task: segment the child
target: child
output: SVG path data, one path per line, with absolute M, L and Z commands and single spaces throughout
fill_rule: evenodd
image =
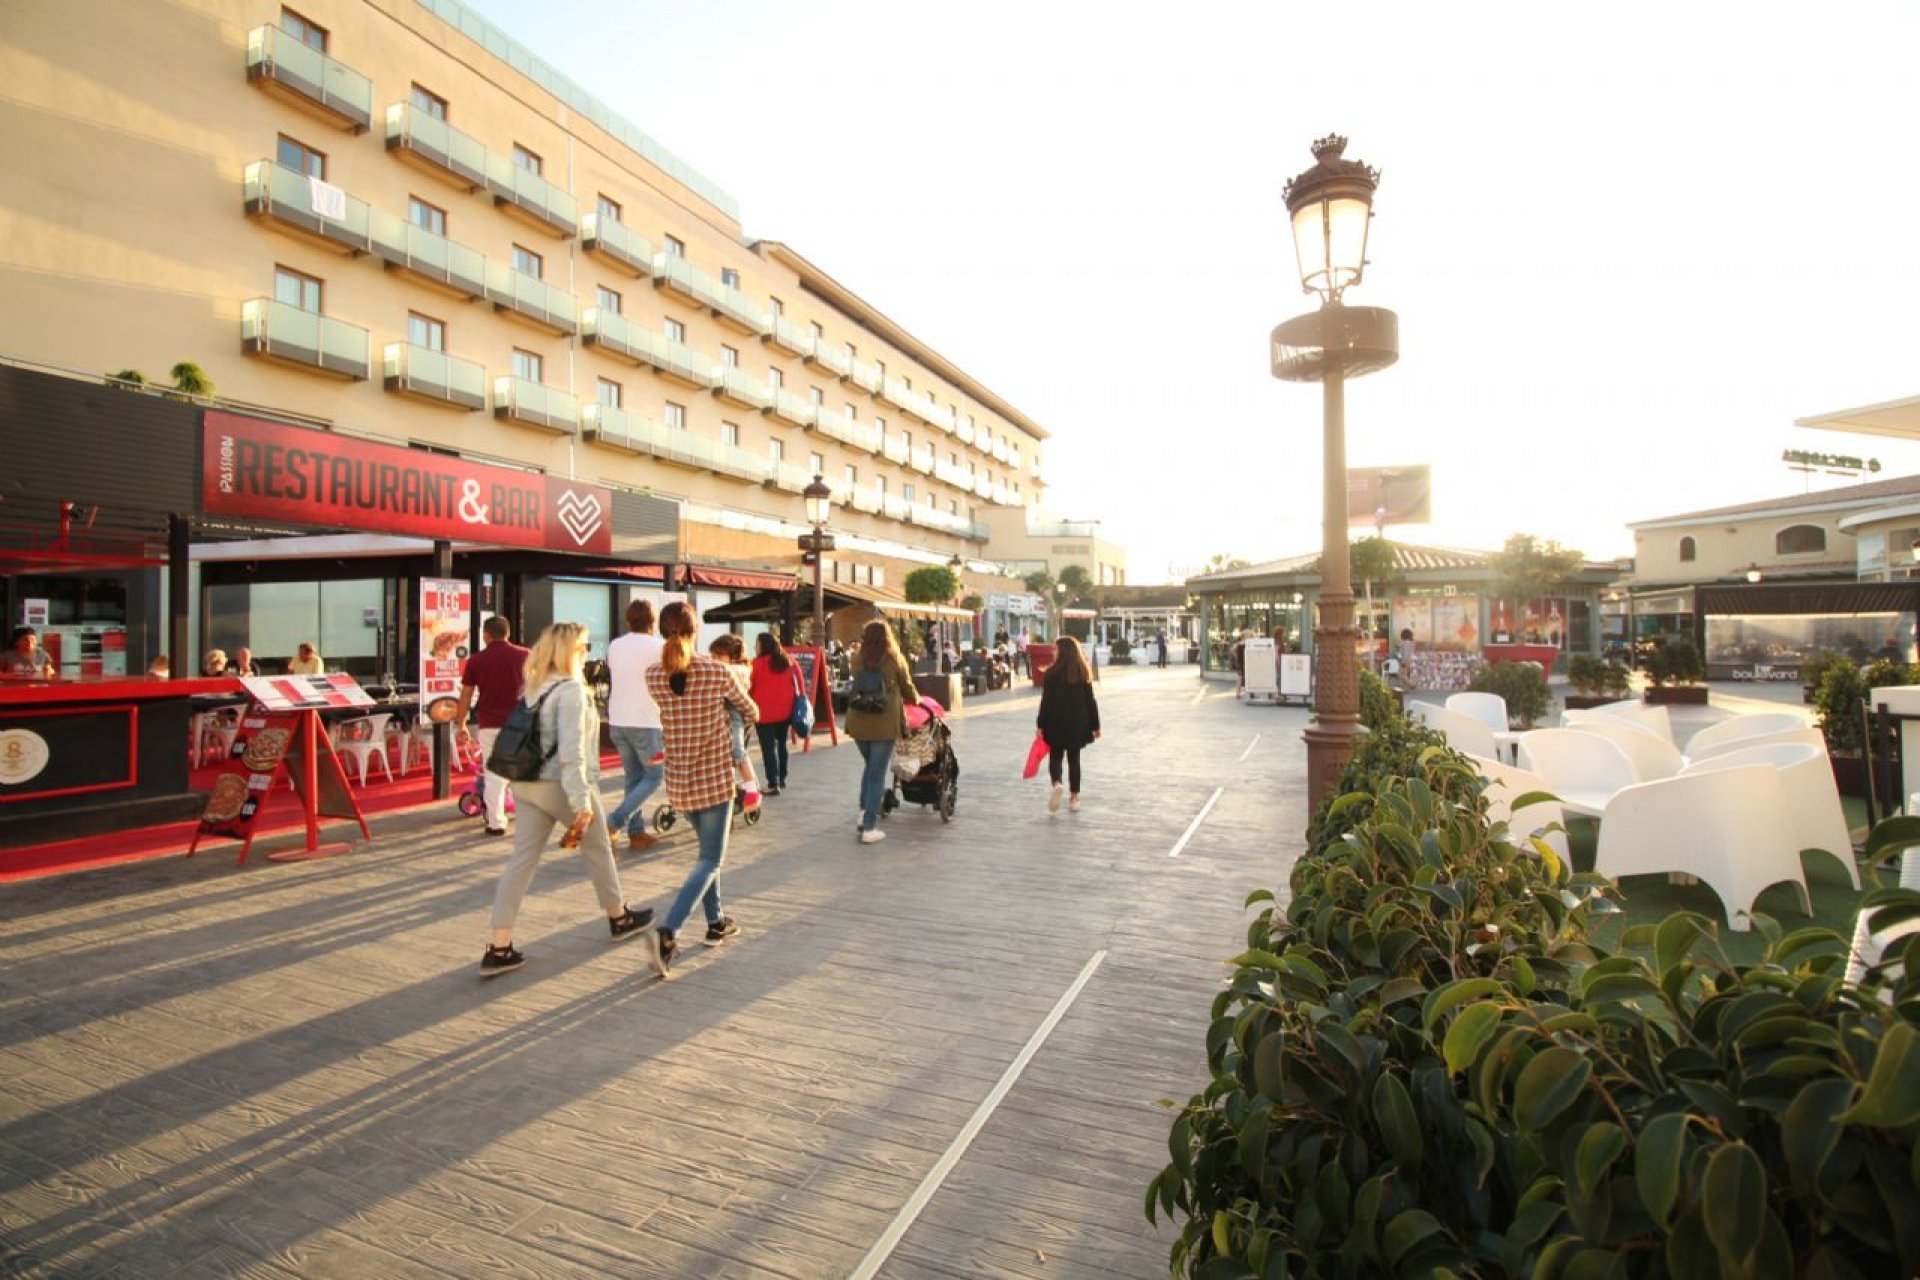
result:
M 745 745 L 746 722 L 738 711 L 729 706 L 727 710 L 732 758 L 739 775 L 742 794 L 741 803 L 743 810 L 759 807 L 761 798 L 758 781 Z M 749 694 L 751 666 L 744 657 L 745 646 L 741 636 L 725 634 L 715 638 L 709 645 L 710 656 L 726 668 L 744 694 Z

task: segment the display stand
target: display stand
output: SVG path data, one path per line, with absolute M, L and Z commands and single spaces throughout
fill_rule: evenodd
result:
M 1243 669 L 1242 694 L 1249 704 L 1262 701 L 1278 704 L 1281 697 L 1278 668 L 1274 643 L 1270 638 L 1256 637 L 1245 641 L 1243 647 Z
M 837 726 L 824 652 L 817 646 L 802 647 L 796 646 L 786 648 L 787 656 L 801 667 L 803 686 L 807 688 L 814 708 L 815 720 L 813 734 L 817 735 L 824 729 L 830 736 L 834 745 L 838 744 Z M 803 755 L 810 750 L 811 736 L 801 739 Z
M 1314 676 L 1312 654 L 1285 653 L 1279 656 L 1279 678 L 1278 699 L 1283 702 L 1297 698 L 1302 705 L 1311 705 L 1314 692 Z

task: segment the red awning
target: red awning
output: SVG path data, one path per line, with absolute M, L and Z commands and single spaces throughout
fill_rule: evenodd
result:
M 624 565 L 609 567 L 607 571 L 620 576 L 651 582 L 664 582 L 665 578 L 664 566 L 656 565 Z
M 720 568 L 689 566 L 685 572 L 685 580 L 692 584 L 752 591 L 792 591 L 798 586 L 795 575 Z

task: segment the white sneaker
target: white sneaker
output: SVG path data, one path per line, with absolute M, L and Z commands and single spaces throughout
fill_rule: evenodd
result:
M 1056 783 L 1051 786 L 1047 806 L 1049 813 L 1056 813 L 1060 808 L 1062 793 L 1062 786 Z
M 880 827 L 872 830 L 862 832 L 860 836 L 860 842 L 864 844 L 874 844 L 886 839 L 886 833 Z
M 1069 811 L 1077 813 L 1080 809 L 1081 805 L 1080 796 L 1076 793 L 1069 798 Z

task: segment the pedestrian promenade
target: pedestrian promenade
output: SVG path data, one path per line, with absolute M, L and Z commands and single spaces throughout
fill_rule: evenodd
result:
M 1167 1098 L 1182 1100 L 1204 1083 L 1207 1006 L 1241 944 L 1246 892 L 1282 885 L 1306 823 L 1303 708 L 1246 707 L 1189 668 L 1103 671 L 1103 740 L 1087 751 L 1085 810 L 1047 815 L 1044 780 L 1019 780 L 1037 699 L 1029 688 L 978 699 L 954 723 L 962 773 L 955 822 L 911 806 L 887 819 L 888 841 L 863 848 L 854 837 L 859 758 L 850 743 L 793 756 L 790 786 L 756 827 L 735 826 L 724 886 L 743 936 L 716 950 L 693 945 L 669 982 L 655 979 L 639 944 L 612 945 L 577 861 L 555 848 L 543 863 L 519 922 L 525 968 L 485 982 L 477 974 L 493 886 L 507 850 L 450 806 L 375 818 L 373 841 L 333 860 L 235 866 L 229 849 L 0 886 L 0 1273 L 53 1276 L 324 1276 L 1029 1277 L 1164 1275 L 1168 1236 L 1141 1216 L 1145 1182 L 1166 1162 Z M 628 901 L 662 907 L 692 859 L 685 825 L 653 852 L 620 855 Z

